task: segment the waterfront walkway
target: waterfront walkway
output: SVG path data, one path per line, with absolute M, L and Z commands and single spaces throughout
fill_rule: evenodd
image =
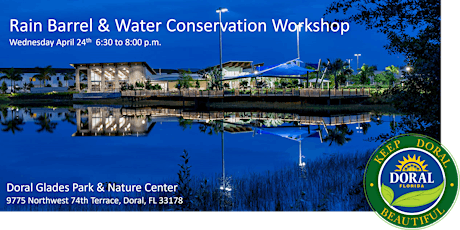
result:
M 366 123 L 371 121 L 371 113 L 365 113 L 353 115 L 325 116 L 307 116 L 294 113 L 284 113 L 262 112 L 233 112 L 211 111 L 202 112 L 194 111 L 185 111 L 181 109 L 155 108 L 122 108 L 121 113 L 124 116 L 151 116 L 151 118 L 168 116 L 169 117 L 182 117 L 183 119 L 203 121 L 218 120 L 224 120 L 231 123 L 239 123 L 245 120 L 279 120 L 285 122 L 297 122 L 303 125 L 321 125 L 332 126 L 346 124 Z
M 132 98 L 168 97 L 195 98 L 211 98 L 244 97 L 288 97 L 311 98 L 332 98 L 336 99 L 345 98 L 363 98 L 370 97 L 370 88 L 361 88 L 359 89 L 283 89 L 283 91 L 271 89 L 260 89 L 238 90 L 209 90 L 205 91 L 190 89 L 192 90 L 178 90 L 174 91 L 156 90 L 130 90 L 121 92 L 121 97 Z

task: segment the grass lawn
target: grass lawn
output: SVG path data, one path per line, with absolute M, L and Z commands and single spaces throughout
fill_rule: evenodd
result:
M 7 103 L 11 100 L 8 98 L 9 94 L 0 94 L 0 103 Z

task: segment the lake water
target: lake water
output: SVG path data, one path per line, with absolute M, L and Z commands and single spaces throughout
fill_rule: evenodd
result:
M 390 124 L 400 119 L 400 115 L 384 114 L 377 114 L 373 112 L 333 115 L 316 114 L 311 111 L 307 114 L 285 113 L 221 111 L 197 112 L 178 109 L 155 108 L 151 107 L 139 108 L 116 106 L 93 106 L 75 105 L 70 108 L 4 108 L 1 114 L 2 128 L 0 139 L 2 144 L 0 158 L 0 180 L 2 188 L 6 187 L 7 182 L 22 184 L 45 182 L 50 184 L 79 182 L 84 183 L 110 182 L 133 183 L 176 181 L 181 155 L 185 149 L 189 153 L 192 175 L 207 177 L 222 175 L 224 157 L 225 175 L 234 176 L 277 170 L 288 165 L 297 164 L 328 155 L 361 152 L 377 148 L 381 143 L 366 140 L 391 131 Z M 329 136 L 338 133 L 333 130 L 340 130 L 348 134 L 343 135 L 346 139 L 337 138 L 331 142 Z M 5 198 L 5 189 L 0 189 L 1 196 Z M 224 132 L 222 136 L 222 123 Z

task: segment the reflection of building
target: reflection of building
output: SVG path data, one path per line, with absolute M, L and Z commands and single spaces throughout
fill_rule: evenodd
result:
M 120 108 L 104 107 L 85 107 L 81 108 L 76 108 L 77 132 L 72 135 L 75 136 L 127 136 L 131 135 L 140 136 L 147 135 L 155 125 L 155 122 L 149 121 L 147 117 L 142 115 L 136 116 L 122 116 Z
M 87 92 L 119 92 L 121 87 L 124 85 L 134 85 L 135 87 L 136 82 L 144 83 L 148 75 L 154 75 L 157 73 L 145 62 L 122 62 L 118 63 L 92 63 L 70 64 L 76 69 L 75 76 L 76 88 L 80 90 L 80 82 L 81 72 L 86 74 L 88 89 L 87 87 Z
M 209 127 L 217 125 L 217 122 L 224 121 L 224 131 L 230 133 L 242 133 L 253 132 L 256 130 L 272 133 L 278 133 L 275 135 L 287 136 L 291 139 L 297 139 L 297 133 L 301 131 L 302 137 L 307 137 L 303 131 L 289 128 L 293 127 L 313 125 L 327 127 L 348 124 L 357 124 L 371 122 L 371 114 L 367 113 L 355 115 L 337 116 L 306 116 L 293 113 L 248 112 L 233 112 L 211 111 L 202 112 L 198 111 L 184 111 L 181 109 L 159 108 L 152 108 L 148 107 L 140 108 L 87 107 L 75 105 L 77 122 L 77 131 L 74 135 L 78 136 L 95 135 L 119 136 L 122 135 L 145 135 L 151 130 L 156 122 L 177 122 L 179 118 L 201 124 L 205 124 Z M 279 130 L 274 127 L 280 127 Z
M 241 125 L 235 124 L 231 124 L 225 123 L 224 126 L 224 131 L 230 133 L 242 133 L 253 132 L 253 128 Z

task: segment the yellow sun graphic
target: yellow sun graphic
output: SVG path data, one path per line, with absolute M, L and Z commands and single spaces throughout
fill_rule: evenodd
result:
M 417 159 L 415 153 L 413 157 L 412 158 L 409 154 L 408 157 L 408 158 L 403 157 L 403 161 L 397 161 L 401 164 L 395 166 L 399 168 L 394 171 L 406 171 L 404 172 L 411 171 L 429 171 L 425 169 L 428 165 L 429 164 L 424 165 L 425 160 L 421 161 L 420 162 L 420 157 L 419 155 Z

